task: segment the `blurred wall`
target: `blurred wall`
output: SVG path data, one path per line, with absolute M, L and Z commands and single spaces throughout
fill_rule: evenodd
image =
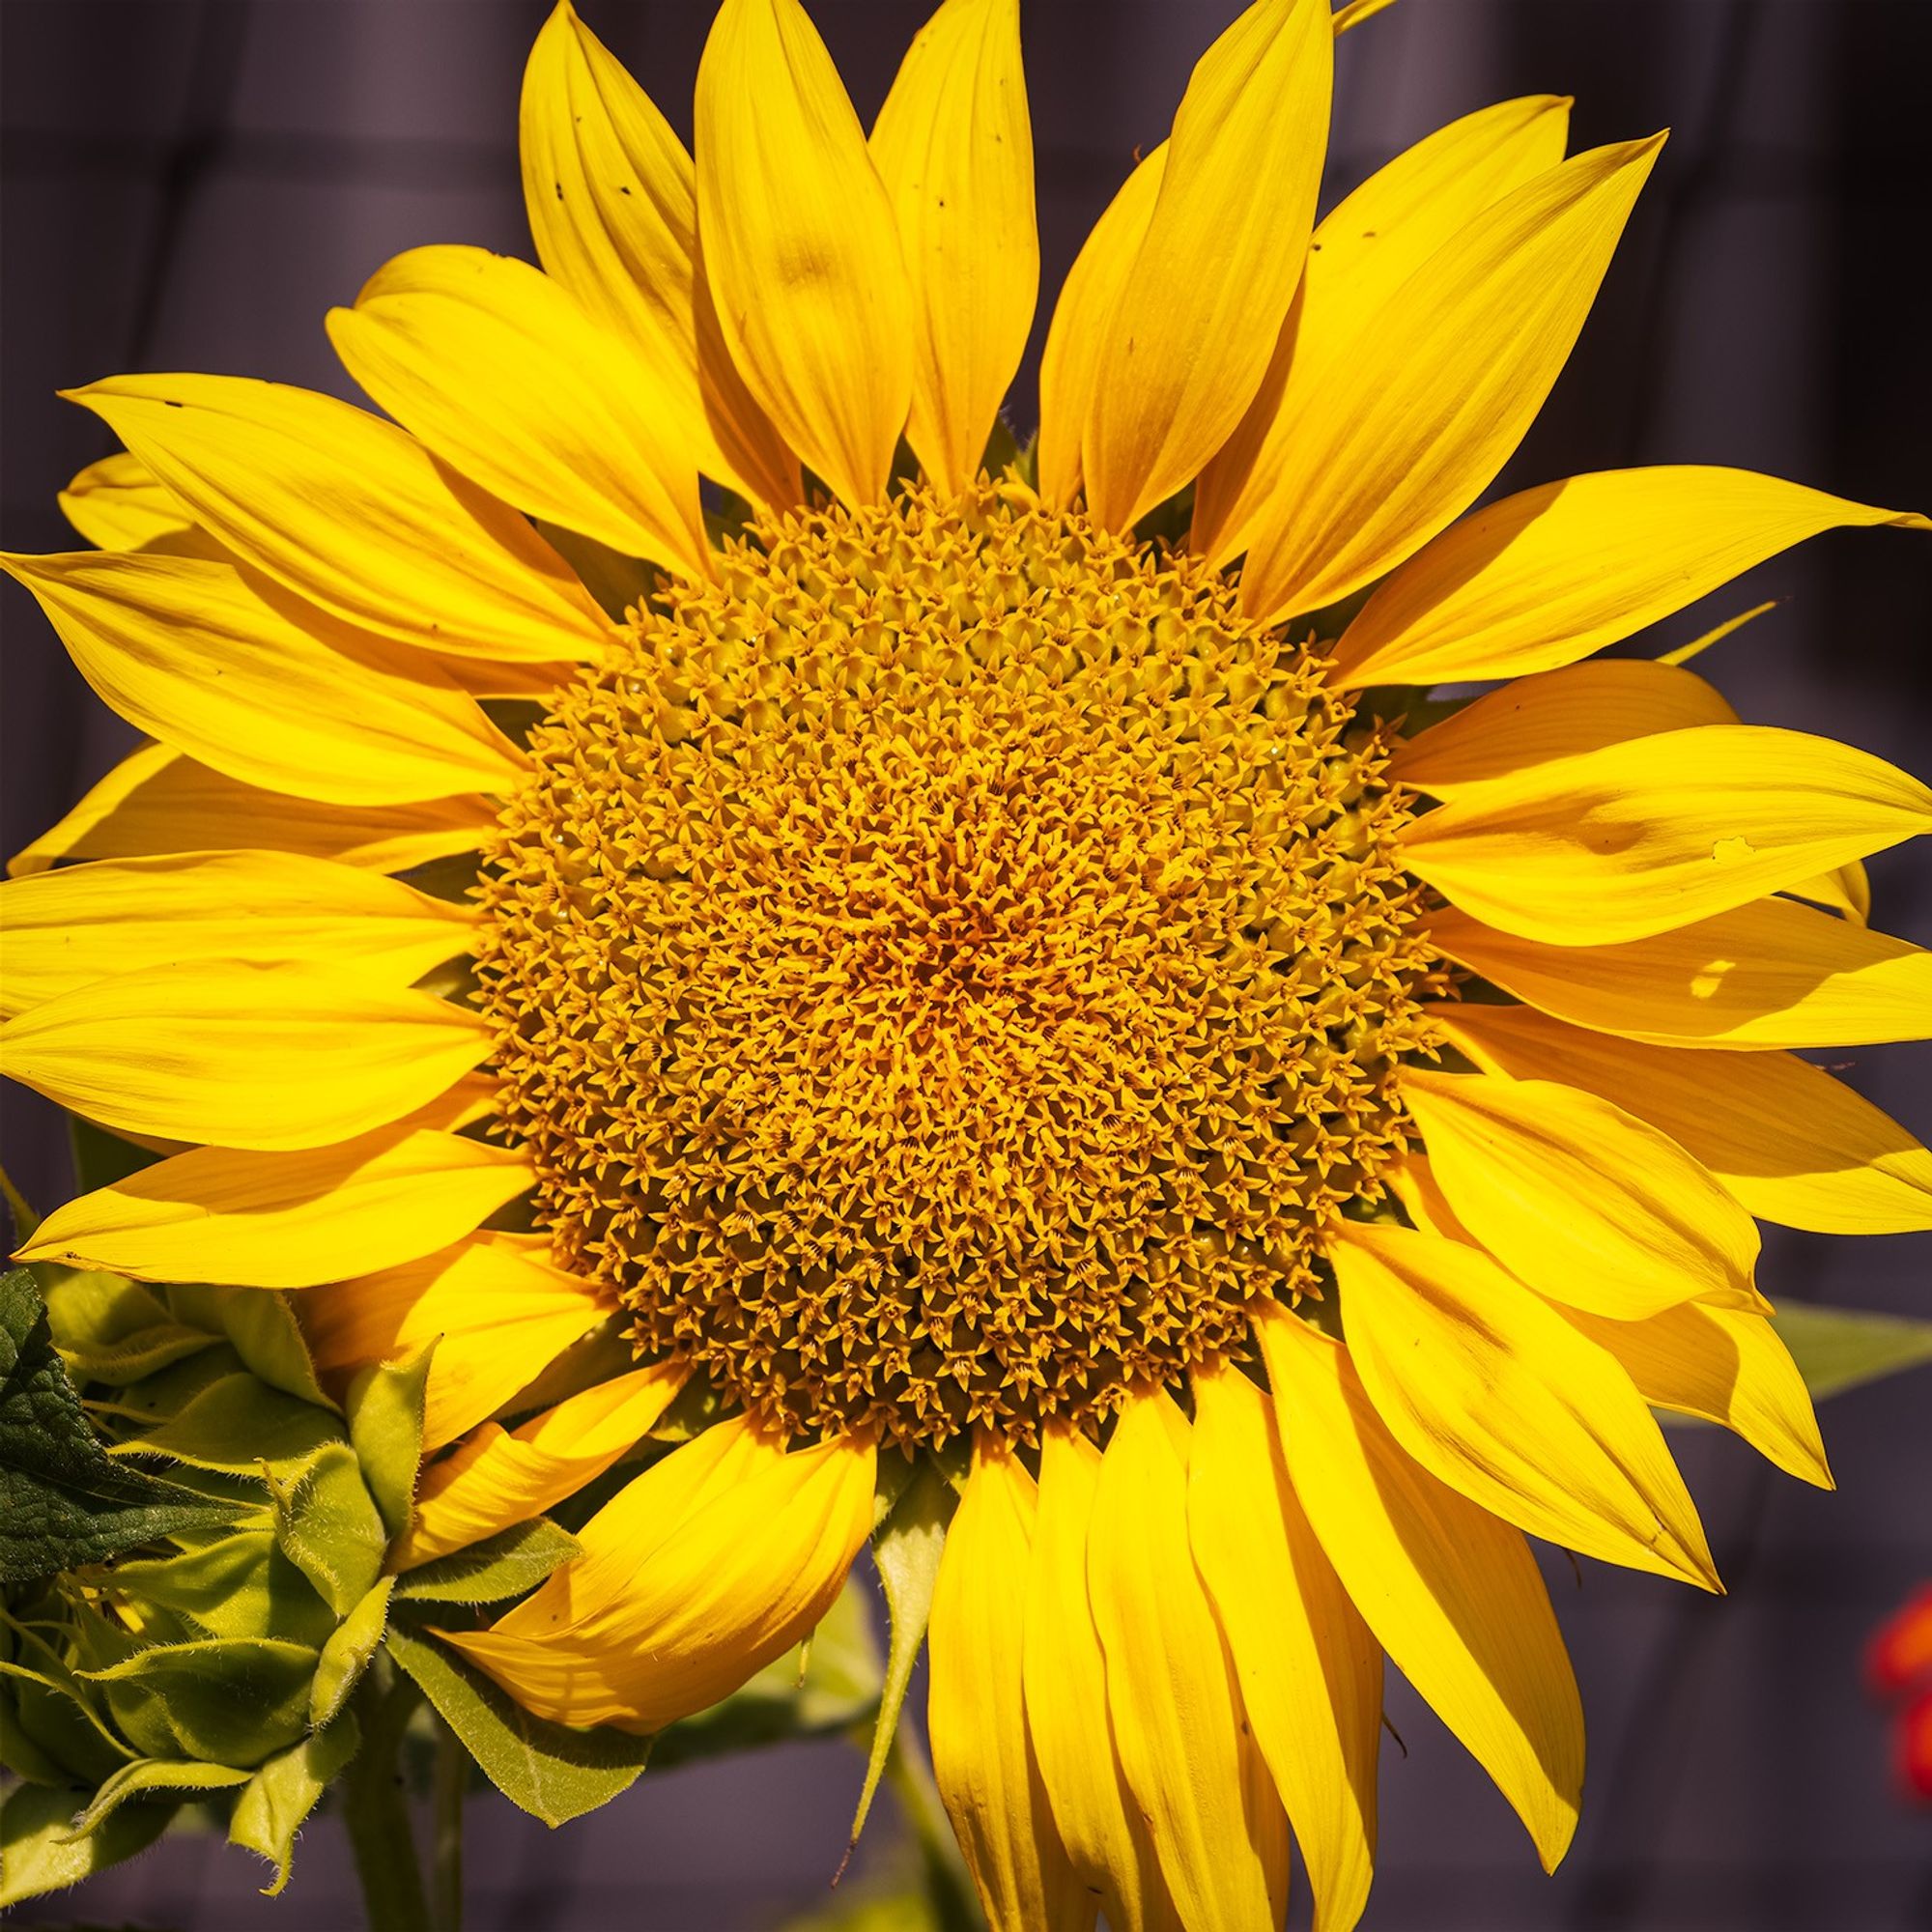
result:
M 1577 469 L 1665 461 L 1736 462 L 1894 507 L 1932 506 L 1932 362 L 1927 359 L 1932 10 L 1925 0 L 1405 0 L 1341 43 L 1330 199 L 1430 128 L 1511 93 L 1574 92 L 1576 146 L 1674 129 L 1579 349 L 1499 491 Z M 52 391 L 127 368 L 231 370 L 350 393 L 320 325 L 392 252 L 439 240 L 526 253 L 513 145 L 520 64 L 546 9 L 536 0 L 2 0 L 5 205 L 0 240 L 5 548 L 65 548 L 52 491 L 109 446 L 103 428 Z M 1592 1724 L 1583 1832 L 1560 1875 L 1546 1881 L 1498 1798 L 1400 1686 L 1383 1773 L 1384 1851 L 1368 1924 L 1378 1932 L 1880 1932 L 1932 1924 L 1932 1819 L 1904 1811 L 1887 1782 L 1884 1726 L 1859 1694 L 1856 1653 L 1866 1630 L 1932 1568 L 1932 1402 L 1924 1375 L 1834 1405 L 1825 1419 L 1841 1491 L 1825 1497 L 1772 1474 L 1714 1432 L 1680 1438 L 1732 1597 L 1720 1604 L 1595 1565 L 1551 1569 Z M 502 1807 L 471 1814 L 474 1927 L 694 1932 L 763 1925 L 822 1896 L 860 1776 L 857 1757 L 831 1746 L 645 1779 L 620 1804 L 554 1837 Z M 1888 532 L 1829 535 L 1663 627 L 1674 643 L 1768 596 L 1787 601 L 1704 662 L 1748 719 L 1837 734 L 1925 772 L 1932 764 L 1932 543 Z M 1192 58 L 1236 10 L 1236 0 L 1025 0 L 1048 292 L 1139 149 L 1160 139 Z M 84 688 L 25 595 L 7 584 L 0 816 L 9 852 L 68 806 L 131 741 Z M 332 1823 L 306 1833 L 292 1894 L 265 1907 L 240 1855 L 187 1841 L 74 1897 L 79 1919 L 327 1932 L 355 1922 L 353 1882 Z M 1770 1293 L 1926 1313 L 1932 1244 L 1920 1236 L 1840 1244 L 1769 1230 L 1763 1279 Z M 654 0 L 582 0 L 582 11 L 689 136 L 689 96 L 709 7 Z M 925 9 L 916 0 L 817 0 L 813 10 L 867 119 Z M 1907 1047 L 1833 1063 L 1923 1135 L 1932 1125 L 1928 1048 Z M 42 1201 L 67 1185 L 52 1110 L 8 1094 L 8 1163 Z M 1932 867 L 1896 854 L 1874 864 L 1880 925 L 1932 943 Z M 1045 303 L 1012 413 L 1027 422 Z

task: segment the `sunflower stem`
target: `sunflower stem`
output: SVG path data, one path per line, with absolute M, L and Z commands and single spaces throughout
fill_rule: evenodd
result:
M 464 1801 L 469 1764 L 468 1753 L 447 1724 L 439 1721 L 436 1732 L 436 1752 L 433 1779 L 433 1832 L 431 1876 L 432 1913 L 437 1932 L 461 1932 L 463 1914 L 463 1837 Z
M 386 1667 L 386 1659 L 379 1658 L 355 1697 L 363 1739 L 343 1778 L 343 1811 L 361 1889 L 368 1932 L 432 1932 L 399 1756 L 404 1735 L 422 1694 L 411 1679 Z

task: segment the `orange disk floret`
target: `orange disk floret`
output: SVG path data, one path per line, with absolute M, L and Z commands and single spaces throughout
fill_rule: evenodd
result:
M 638 609 L 622 651 L 557 698 L 531 744 L 535 774 L 505 810 L 483 886 L 482 1001 L 498 1033 L 505 1126 L 528 1145 L 558 1260 L 621 1291 L 640 1352 L 688 1356 L 753 1412 L 798 1435 L 873 1426 L 899 1441 L 941 1440 L 977 1422 L 1027 1440 L 1046 1415 L 1104 1415 L 1129 1385 L 1243 1347 L 1248 1299 L 1305 1291 L 1319 1226 L 1365 1193 L 1406 1143 L 1397 1060 L 1430 1044 L 1418 1004 L 1443 987 L 1398 849 L 1406 799 L 1380 778 L 1387 748 L 1321 680 L 1320 658 L 1240 619 L 1229 585 L 1198 559 L 1110 534 L 1008 481 L 944 502 L 917 488 L 877 508 L 807 510 L 760 522 L 723 557 L 719 583 Z

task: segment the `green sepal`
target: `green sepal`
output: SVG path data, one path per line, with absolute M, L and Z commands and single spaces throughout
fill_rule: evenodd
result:
M 101 1688 L 117 1725 L 131 1743 L 154 1757 L 190 1756 L 213 1763 L 252 1767 L 295 1743 L 306 1729 L 311 1682 L 320 1659 L 311 1647 L 271 1638 L 232 1638 L 156 1645 L 107 1667 L 75 1673 Z
M 102 1394 L 98 1383 L 85 1405 L 91 1416 L 148 1429 L 174 1419 L 198 1396 L 221 1379 L 247 1374 L 239 1354 L 226 1343 L 208 1336 L 206 1347 Z
M 71 1819 L 90 1796 L 82 1789 L 22 1784 L 0 1802 L 0 1909 L 74 1885 L 141 1852 L 160 1834 L 172 1814 L 172 1807 L 157 1804 L 137 1804 L 117 1812 L 102 1828 L 76 1841 L 67 1837 Z
M 546 520 L 534 519 L 536 528 L 563 557 L 605 614 L 614 622 L 623 623 L 628 609 L 650 597 L 658 587 L 659 574 L 648 562 L 626 555 L 600 541 Z
M 409 1526 L 421 1454 L 425 1391 L 435 1347 L 434 1342 L 404 1361 L 378 1363 L 359 1371 L 351 1385 L 345 1406 L 351 1440 L 360 1463 L 362 1477 L 391 1539 L 403 1535 Z
M 276 1539 L 285 1554 L 298 1567 L 338 1617 L 346 1617 L 376 1584 L 388 1545 L 388 1531 L 364 1482 L 355 1453 L 345 1441 L 327 1441 L 297 1466 L 271 1470 L 270 1479 Z
M 327 1725 L 338 1714 L 382 1642 L 394 1578 L 384 1578 L 361 1599 L 324 1645 L 311 1689 L 309 1721 L 318 1729 Z
M 850 1578 L 801 1652 L 788 1652 L 763 1668 L 728 1698 L 659 1733 L 655 1760 L 660 1769 L 778 1742 L 844 1732 L 874 1716 L 880 1699 L 883 1667 L 863 1585 Z
M 78 1193 L 88 1193 L 110 1185 L 156 1163 L 164 1156 L 141 1147 L 79 1116 L 69 1115 L 69 1133 Z
M 1791 1354 L 1814 1402 L 1932 1361 L 1932 1322 L 1866 1311 L 1832 1308 L 1800 1302 L 1780 1301 L 1771 1322 Z
M 393 1623 L 385 1640 L 391 1657 L 424 1693 L 496 1788 L 523 1810 L 555 1828 L 611 1801 L 636 1780 L 652 1753 L 652 1740 L 608 1727 L 576 1729 L 550 1722 L 524 1710 L 495 1685 L 423 1632 Z
M 556 1567 L 582 1550 L 577 1539 L 547 1518 L 538 1518 L 403 1574 L 397 1580 L 397 1598 L 459 1604 L 488 1604 L 521 1596 L 543 1581 Z
M 252 1373 L 240 1372 L 215 1379 L 193 1396 L 176 1414 L 113 1445 L 115 1454 L 162 1455 L 197 1467 L 234 1473 L 251 1473 L 264 1464 L 280 1471 L 304 1462 L 339 1434 L 335 1415 L 265 1384 Z
M 262 1893 L 276 1897 L 289 1883 L 295 1836 L 326 1789 L 355 1754 L 360 1739 L 355 1714 L 343 1711 L 334 1720 L 260 1767 L 236 1802 L 229 1825 L 229 1843 L 258 1853 L 275 1868 L 274 1878 Z
M 28 1241 L 37 1230 L 43 1218 L 27 1202 L 14 1184 L 4 1166 L 0 1164 L 0 1206 L 4 1206 L 14 1237 L 10 1246 L 16 1247 Z
M 109 1730 L 64 1664 L 41 1670 L 16 1661 L 0 1662 L 0 1763 L 30 1781 L 44 1784 L 92 1784 L 111 1775 L 135 1754 Z
M 177 1794 L 225 1788 L 247 1782 L 250 1772 L 226 1765 L 191 1760 L 148 1757 L 136 1759 L 125 1765 L 102 1781 L 84 1809 L 71 1821 L 70 1839 L 78 1839 L 102 1825 L 126 1800 L 157 1792 Z
M 166 1296 L 176 1319 L 226 1338 L 253 1376 L 273 1389 L 332 1413 L 340 1413 L 337 1405 L 322 1388 L 297 1317 L 285 1293 L 235 1286 L 198 1286 L 170 1287 Z
M 274 1636 L 321 1647 L 337 1628 L 337 1618 L 304 1575 L 281 1550 L 270 1528 L 247 1528 L 166 1558 L 146 1559 L 117 1564 L 108 1579 L 115 1594 L 182 1613 L 210 1635 L 223 1637 Z
M 913 1671 L 926 1633 L 934 1588 L 948 1527 L 958 1503 L 958 1496 L 929 1458 L 921 1456 L 908 1483 L 873 1541 L 873 1554 L 890 1608 L 891 1639 L 867 1767 L 850 1833 L 850 1843 L 857 1844 L 887 1764 Z
M 225 1520 L 225 1511 L 143 1472 L 116 1466 L 95 1435 L 52 1340 L 48 1319 L 31 1272 L 21 1267 L 0 1276 L 0 1582 L 25 1582 L 104 1559 L 122 1550 L 187 1528 Z

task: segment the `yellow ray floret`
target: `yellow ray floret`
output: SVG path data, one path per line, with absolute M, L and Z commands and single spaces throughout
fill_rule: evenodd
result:
M 396 871 L 479 848 L 496 814 L 487 799 L 475 792 L 385 807 L 358 807 L 353 816 L 322 803 L 263 789 L 229 777 L 165 745 L 139 749 L 107 774 L 67 815 L 8 862 L 10 875 L 28 876 L 70 859 L 126 859 L 208 852 L 230 843 L 243 825 L 253 847 L 325 858 L 376 871 Z
M 469 947 L 473 915 L 469 908 L 431 898 L 400 882 L 293 853 L 231 851 L 110 861 L 29 876 L 0 886 L 0 914 L 15 946 L 0 993 L 0 1017 L 10 1017 L 67 990 L 122 973 L 196 958 L 227 958 L 264 967 L 319 960 L 380 982 L 403 987 Z
M 1096 1899 L 1081 1883 L 1053 1822 L 1023 1713 L 1023 1656 L 1028 1597 L 1023 1587 L 1030 1566 L 1037 1510 L 1035 1482 L 1002 1441 L 980 1444 L 962 1500 L 949 1529 L 931 1604 L 929 1718 L 934 1776 L 995 1932 L 1086 1932 L 1094 1922 Z
M 1264 1310 L 1256 1323 L 1270 1380 L 1285 1460 L 1297 1495 L 1356 1606 L 1392 1660 L 1494 1779 L 1528 1830 L 1547 1869 L 1559 1861 L 1576 1828 L 1582 1775 L 1582 1718 L 1576 1685 L 1540 1575 L 1520 1534 L 1437 1481 L 1404 1453 L 1380 1423 L 1343 1347 L 1290 1315 Z
M 1166 1393 L 1144 1389 L 1130 1396 L 1101 1463 L 1089 1536 L 1088 1589 L 1106 1660 L 1108 1710 L 1126 1784 L 1148 1823 L 1159 1867 L 1181 1922 L 1258 1932 L 1279 1923 L 1286 1908 L 1287 1821 L 1271 1783 L 1253 1775 L 1260 1755 L 1245 1723 L 1232 1662 L 1189 1550 L 1186 1497 L 1189 1426 Z
M 238 378 L 181 375 L 110 379 L 71 394 L 104 419 L 186 510 L 237 558 L 342 621 L 407 643 L 480 657 L 545 661 L 591 655 L 609 636 L 604 617 L 556 554 L 508 507 L 439 465 L 404 432 L 346 403 L 298 388 Z
M 313 611 L 305 624 L 280 613 L 233 565 L 217 560 L 132 554 L 77 553 L 0 560 L 39 599 L 83 674 L 106 702 L 137 727 L 240 781 L 340 806 L 395 805 L 511 786 L 524 767 L 523 757 L 470 699 L 428 663 L 412 662 L 388 642 L 349 631 Z
M 0 1027 L 0 1068 L 74 1111 L 120 1130 L 239 1148 L 279 1150 L 321 1148 L 399 1120 L 450 1087 L 490 1054 L 490 1036 L 479 1016 L 421 991 L 378 988 L 351 974 L 319 966 L 258 968 L 229 960 L 150 968 L 72 989 Z
M 1346 1224 L 1337 1230 L 1328 1249 L 1348 1310 L 1350 1356 L 1385 1425 L 1418 1463 L 1508 1522 L 1585 1553 L 1718 1588 L 1717 1577 L 1692 1505 L 1654 1419 L 1621 1366 L 1475 1247 L 1423 1230 Z
M 1411 1067 L 1404 1086 L 1443 1194 L 1471 1236 L 1524 1280 L 1557 1299 L 1613 1316 L 1637 1317 L 1696 1297 L 1737 1306 L 1756 1306 L 1752 1276 L 1760 1242 L 1750 1219 L 1700 1166 L 1664 1135 L 1594 1094 L 1549 1081 L 1447 1074 Z
M 1733 1049 L 1851 1045 L 1923 1037 L 1932 1002 L 1932 952 L 1783 899 L 1771 897 L 1648 938 L 1603 946 L 1549 946 L 1496 930 L 1448 907 L 1432 914 L 1431 938 L 1444 952 L 1523 1001 L 1578 1025 L 1647 1041 Z
M 1734 1054 L 1647 1046 L 1577 1028 L 1528 1008 L 1468 1004 L 1440 1014 L 1447 1039 L 1481 1066 L 1521 1078 L 1553 1080 L 1591 1091 L 1664 1132 L 1706 1167 L 1747 1211 L 1761 1219 L 1833 1234 L 1903 1233 L 1932 1227 L 1932 1154 L 1908 1131 L 1833 1076 L 1787 1052 Z
M 894 205 L 908 274 L 914 318 L 915 360 L 906 436 L 928 479 L 943 493 L 955 493 L 974 481 L 996 416 L 1020 360 L 1034 315 L 1039 268 L 1034 190 L 1032 138 L 1020 50 L 1018 0 L 949 0 L 913 43 L 872 129 L 868 149 Z
M 1368 1898 L 1377 1834 L 1376 1776 L 1381 1718 L 1382 1654 L 1325 1556 L 1289 1480 L 1264 1393 L 1238 1370 L 1224 1363 L 1192 1376 L 1195 1420 L 1188 1452 L 1189 1542 L 1234 1660 L 1246 1717 L 1280 1793 L 1315 1893 L 1315 1932 L 1347 1932 L 1360 1918 Z
M 360 386 L 437 455 L 509 502 L 632 555 L 646 556 L 691 577 L 709 576 L 710 554 L 698 500 L 697 469 L 706 445 L 677 431 L 669 385 L 616 333 L 581 307 L 566 290 L 525 263 L 475 248 L 440 246 L 414 249 L 388 262 L 361 290 L 354 308 L 330 311 L 330 339 Z
M 487 1633 L 450 1634 L 449 1640 L 529 1708 L 564 1723 L 610 1722 L 646 1733 L 715 1702 L 807 1635 L 829 1608 L 871 1525 L 875 1461 L 870 1444 L 841 1441 L 785 1452 L 740 1420 L 716 1425 L 646 1470 L 586 1524 L 580 1537 L 583 1551 Z

